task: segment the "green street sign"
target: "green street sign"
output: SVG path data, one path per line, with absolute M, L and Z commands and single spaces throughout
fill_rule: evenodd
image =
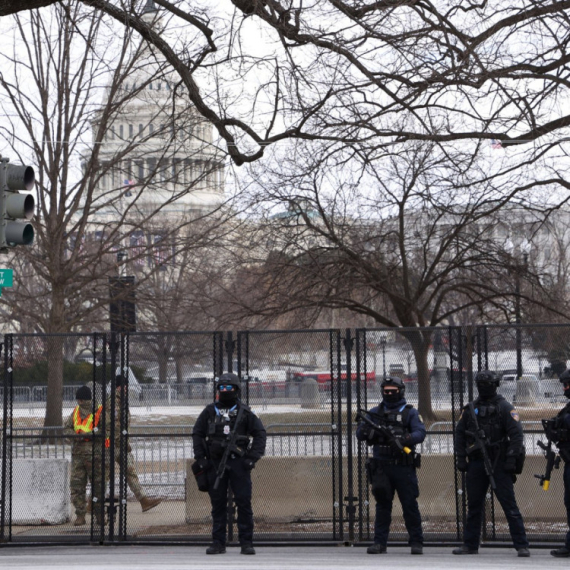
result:
M 13 285 L 13 269 L 0 269 L 0 288 L 5 287 L 12 287 Z
M 0 297 L 1 293 L 3 287 L 12 287 L 13 283 L 13 269 L 0 269 Z

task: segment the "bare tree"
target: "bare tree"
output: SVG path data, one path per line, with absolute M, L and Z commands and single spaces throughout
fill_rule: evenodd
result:
M 568 64 L 568 0 L 507 6 L 499 2 L 469 3 L 452 6 L 415 1 L 379 2 L 311 2 L 267 0 L 236 0 L 204 6 L 188 1 L 155 0 L 160 9 L 174 17 L 172 28 L 185 30 L 179 41 L 171 41 L 166 32 L 158 32 L 140 16 L 147 1 L 82 0 L 86 4 L 138 32 L 164 55 L 183 81 L 198 112 L 214 125 L 236 164 L 259 160 L 270 145 L 287 139 L 318 140 L 346 143 L 358 141 L 370 149 L 400 147 L 413 140 L 438 142 L 444 145 L 457 141 L 501 141 L 503 147 L 520 145 L 529 157 L 552 156 L 558 152 L 570 118 L 555 102 L 568 86 L 563 78 Z M 1 0 L 0 16 L 54 4 L 56 0 Z M 204 88 L 214 75 L 219 81 L 217 90 Z M 554 172 L 553 179 L 567 187 L 563 177 Z M 260 41 L 249 41 L 252 33 L 259 34 Z
M 275 161 L 272 172 L 260 168 L 251 182 L 251 207 L 257 218 L 245 248 L 236 253 L 236 266 L 247 268 L 234 289 L 233 301 L 238 312 L 269 317 L 300 309 L 316 316 L 321 308 L 349 310 L 367 316 L 383 327 L 395 327 L 408 341 L 414 353 L 420 384 L 420 411 L 427 417 L 433 417 L 429 384 L 428 351 L 433 341 L 433 332 L 429 327 L 451 324 L 454 317 L 466 311 L 477 310 L 482 317 L 494 311 L 507 311 L 513 297 L 508 284 L 512 279 L 506 259 L 504 239 L 496 233 L 506 204 L 519 202 L 522 212 L 529 212 L 526 186 L 511 185 L 508 195 L 502 190 L 503 178 L 489 177 L 482 163 L 462 152 L 444 153 L 436 144 L 416 144 L 405 152 L 388 153 L 373 160 L 352 158 L 350 170 L 345 152 L 309 155 L 301 151 Z M 526 268 L 524 296 L 529 302 L 546 304 L 535 270 Z M 530 283 L 541 289 L 530 295 Z M 468 173 L 463 169 L 467 160 L 471 162 Z
M 118 39 L 106 16 L 77 3 L 64 3 L 47 11 L 35 12 L 14 18 L 14 53 L 3 53 L 5 71 L 0 80 L 4 108 L 11 109 L 10 120 L 2 125 L 1 136 L 14 149 L 20 151 L 20 160 L 25 163 L 32 157 L 37 166 L 38 215 L 34 225 L 38 236 L 32 248 L 20 248 L 13 260 L 19 279 L 12 295 L 3 299 L 11 319 L 19 320 L 29 330 L 51 333 L 45 350 L 48 362 L 46 426 L 61 425 L 62 394 L 63 338 L 52 333 L 65 333 L 105 321 L 109 301 L 108 278 L 120 274 L 128 259 L 116 254 L 130 250 L 132 259 L 148 259 L 158 247 L 156 240 L 149 240 L 148 227 L 161 225 L 160 239 L 173 244 L 168 256 L 174 256 L 190 244 L 184 233 L 195 219 L 180 213 L 196 191 L 200 192 L 219 171 L 222 158 L 203 149 L 211 144 L 203 129 L 183 91 L 174 92 L 167 66 L 148 49 L 145 42 L 133 42 L 131 32 L 125 28 L 123 37 Z M 140 111 L 140 131 L 131 134 L 120 122 L 133 105 Z M 160 268 L 148 262 L 138 281 L 143 282 Z M 172 219 L 171 209 L 176 207 L 180 214 Z M 161 84 L 163 97 L 154 97 Z M 132 235 L 142 235 L 143 239 L 132 240 Z M 133 180 L 135 167 L 141 173 Z M 194 246 L 201 237 L 195 232 Z M 184 161 L 172 157 L 184 155 Z

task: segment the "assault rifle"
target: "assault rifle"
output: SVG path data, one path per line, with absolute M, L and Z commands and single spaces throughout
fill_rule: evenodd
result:
M 409 454 L 412 452 L 411 448 L 403 445 L 399 439 L 395 435 L 391 429 L 385 426 L 379 425 L 372 421 L 367 415 L 373 415 L 377 416 L 378 415 L 362 409 L 360 409 L 356 415 L 354 420 L 359 420 L 365 423 L 378 432 L 384 435 L 384 436 L 389 443 L 395 443 L 398 448 L 404 453 Z
M 242 405 L 239 405 L 238 413 L 236 419 L 233 430 L 226 440 L 226 448 L 221 459 L 216 473 L 216 477 L 213 488 L 214 490 L 218 489 L 220 482 L 224 475 L 227 468 L 227 461 L 231 453 L 242 456 L 246 453 L 246 449 L 238 446 L 236 442 L 238 435 L 238 429 L 243 413 L 244 409 Z
M 484 430 L 480 429 L 473 402 L 469 402 L 468 406 L 471 417 L 475 426 L 475 431 L 466 431 L 465 433 L 474 439 L 474 443 L 467 449 L 467 456 L 476 451 L 480 451 L 482 455 L 485 471 L 489 479 L 492 490 L 496 490 L 496 483 L 494 477 L 493 466 L 488 455 L 486 434 L 485 434 Z
M 537 441 L 537 445 L 545 452 L 544 454 L 547 461 L 546 468 L 544 475 L 539 475 L 535 474 L 534 477 L 538 478 L 540 486 L 546 491 L 549 489 L 549 486 L 553 469 L 558 469 L 559 467 L 561 458 L 552 448 L 553 439 L 552 438 L 553 420 L 542 420 L 543 428 L 547 438 L 547 444 L 544 444 L 541 440 Z

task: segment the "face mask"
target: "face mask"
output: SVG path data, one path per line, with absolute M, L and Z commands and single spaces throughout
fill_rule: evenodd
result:
M 236 404 L 238 395 L 236 390 L 232 391 L 219 391 L 219 403 L 224 405 L 230 407 Z
M 489 399 L 495 396 L 497 392 L 497 387 L 495 384 L 486 382 L 477 384 L 478 391 L 481 398 L 485 399 Z
M 398 390 L 397 392 L 383 393 L 383 398 L 386 403 L 397 403 L 401 398 Z

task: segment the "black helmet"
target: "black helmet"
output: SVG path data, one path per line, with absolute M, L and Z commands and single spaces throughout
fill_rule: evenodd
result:
M 394 376 L 385 376 L 382 381 L 381 386 L 382 391 L 385 386 L 394 386 L 398 388 L 399 392 L 399 397 L 403 399 L 405 392 L 405 385 L 403 381 L 400 377 Z
M 241 381 L 237 375 L 233 373 L 223 373 L 218 380 L 218 385 L 232 385 L 236 387 L 236 391 L 241 391 Z
M 128 380 L 126 376 L 121 374 L 117 374 L 115 378 L 115 387 L 118 388 L 124 386 L 128 386 Z
M 88 401 L 92 399 L 92 394 L 91 390 L 88 386 L 84 385 L 77 389 L 76 394 L 76 399 L 79 400 Z
M 570 369 L 566 369 L 559 377 L 559 381 L 564 384 L 565 383 L 570 383 Z
M 500 383 L 500 378 L 494 371 L 484 370 L 477 373 L 475 377 L 475 383 L 480 383 L 485 382 L 489 383 L 494 384 L 498 387 Z

